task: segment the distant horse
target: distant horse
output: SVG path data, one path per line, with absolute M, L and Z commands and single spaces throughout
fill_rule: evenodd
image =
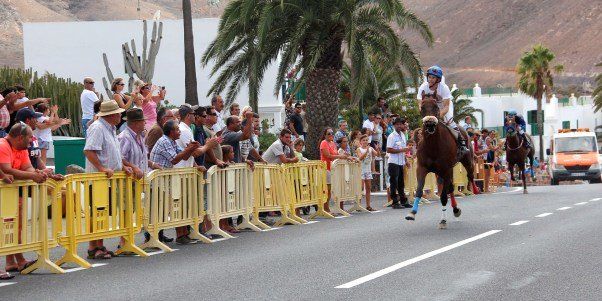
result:
M 523 193 L 526 194 L 528 193 L 527 189 L 525 171 L 525 161 L 528 156 L 531 167 L 531 175 L 533 178 L 534 172 L 533 173 L 534 147 L 525 148 L 524 141 L 517 133 L 516 126 L 513 121 L 510 121 L 506 129 L 506 140 L 505 144 L 506 152 L 506 158 L 508 165 L 508 170 L 511 176 L 511 181 L 515 181 L 514 168 L 515 164 L 518 167 L 523 184 Z M 530 136 L 525 135 L 526 139 L 530 139 L 530 145 L 534 145 Z
M 413 206 L 411 213 L 406 216 L 406 220 L 414 220 L 418 211 L 419 202 L 422 196 L 426 175 L 430 172 L 435 173 L 442 184 L 442 189 L 440 199 L 442 206 L 442 217 L 439 223 L 439 228 L 444 230 L 447 226 L 447 215 L 446 210 L 448 194 L 453 193 L 453 167 L 458 163 L 457 148 L 457 141 L 450 129 L 439 120 L 440 110 L 436 102 L 433 98 L 427 98 L 422 102 L 421 109 L 421 116 L 423 117 L 422 136 L 417 133 L 414 134 L 417 145 L 417 188 Z M 473 152 L 469 148 L 469 152 L 460 158 L 460 161 L 466 169 L 469 181 L 472 185 L 474 179 L 473 168 Z M 454 206 L 453 210 L 456 217 L 460 216 L 461 212 L 460 208 Z M 464 131 L 464 139 L 468 138 Z

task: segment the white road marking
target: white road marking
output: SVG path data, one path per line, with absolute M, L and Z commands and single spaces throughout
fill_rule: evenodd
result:
M 573 205 L 579 206 L 580 205 L 584 205 L 588 203 L 586 202 L 578 202 L 580 203 L 576 203 Z
M 589 200 L 589 202 L 596 202 L 602 200 L 602 198 L 596 198 Z
M 0 287 L 11 285 L 18 283 L 16 282 L 2 282 L 1 284 L 0 282 Z
M 158 251 L 151 252 L 147 252 L 148 255 L 150 256 L 166 253 L 166 252 L 162 250 L 158 250 Z M 172 249 L 172 251 L 176 251 L 180 249 L 178 249 Z
M 487 232 L 486 232 L 461 241 L 455 243 L 444 247 L 396 264 L 352 281 L 335 287 L 336 288 L 351 288 L 369 281 L 373 280 L 377 278 L 388 274 L 402 268 L 429 258 L 453 249 L 486 237 L 500 232 L 503 230 L 492 230 Z
M 552 213 L 545 213 L 541 214 L 534 217 L 539 217 L 539 218 L 548 216 L 554 214 Z
M 305 223 L 301 225 L 306 225 L 320 222 L 318 221 L 314 221 L 316 220 L 312 221 L 308 221 L 307 223 Z
M 78 268 L 67 269 L 63 270 L 67 273 L 75 272 L 77 271 L 86 270 L 86 268 L 80 267 L 76 267 Z M 104 266 L 109 264 L 107 263 L 94 263 L 96 264 L 92 264 L 92 268 Z
M 501 194 L 512 193 L 517 192 L 523 189 L 522 187 L 515 187 L 514 189 L 509 191 L 499 192 L 490 193 L 490 195 Z
M 274 227 L 267 229 L 263 229 L 262 232 L 272 231 L 275 230 L 283 228 L 281 227 Z
M 562 207 L 555 210 L 560 211 L 562 211 L 567 210 L 573 208 L 571 207 Z
M 231 238 L 223 237 L 222 238 L 214 239 L 212 239 L 212 242 L 217 242 L 224 241 L 229 239 Z M 232 238 L 237 238 L 237 236 L 233 236 Z
M 340 215 L 342 216 L 336 216 L 335 219 L 340 219 L 350 217 L 348 216 Z
M 369 212 L 371 213 L 379 213 L 384 211 L 382 210 L 376 210 L 374 211 Z
M 522 221 L 518 221 L 514 223 L 508 225 L 515 226 L 516 226 L 524 224 L 530 222 L 527 220 L 520 220 Z

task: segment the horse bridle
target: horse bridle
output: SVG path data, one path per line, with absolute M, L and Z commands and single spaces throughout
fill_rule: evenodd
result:
M 517 134 L 517 132 L 515 128 L 509 128 L 513 131 L 507 130 L 506 135 L 506 144 L 507 150 L 511 150 L 512 151 L 520 149 L 523 145 L 524 141 L 524 139 L 519 139 L 520 142 L 518 147 L 514 148 L 512 148 L 508 145 L 508 141 L 507 140 L 509 136 L 512 137 L 516 136 Z

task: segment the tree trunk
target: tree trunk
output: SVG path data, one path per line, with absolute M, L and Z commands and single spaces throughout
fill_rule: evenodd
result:
M 196 67 L 194 45 L 191 10 L 191 0 L 182 0 L 184 34 L 184 43 L 185 75 L 185 102 L 191 105 L 199 105 L 197 86 Z
M 542 98 L 540 95 L 537 99 L 537 124 L 539 136 L 539 161 L 543 160 L 544 156 L 544 152 L 543 125 L 543 121 L 542 102 Z
M 308 75 L 306 84 L 307 98 L 307 112 L 306 116 L 309 129 L 307 129 L 306 144 L 307 155 L 309 159 L 320 159 L 319 145 L 321 141 L 323 131 L 327 127 L 335 128 L 339 111 L 338 104 L 339 85 L 341 78 L 341 71 L 333 68 L 329 69 L 316 69 Z

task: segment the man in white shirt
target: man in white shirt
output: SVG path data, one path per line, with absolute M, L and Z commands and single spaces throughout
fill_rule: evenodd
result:
M 84 137 L 88 136 L 87 135 L 87 130 L 89 121 L 93 119 L 94 115 L 94 103 L 98 101 L 99 99 L 94 87 L 95 81 L 90 77 L 86 77 L 83 82 L 84 84 L 84 89 L 81 94 L 80 99 L 82 111 L 82 128 Z
M 212 128 L 212 130 L 218 135 L 216 136 L 221 136 L 222 129 L 223 130 L 226 126 L 226 124 L 224 120 L 224 111 L 223 113 L 224 106 L 224 102 L 221 96 L 219 95 L 214 95 L 211 100 L 211 104 L 214 108 L 217 114 L 217 122 Z
M 179 109 L 180 121 L 179 125 L 180 133 L 180 137 L 176 140 L 176 144 L 182 149 L 186 149 L 189 144 L 194 141 L 194 136 L 192 130 L 190 126 L 194 122 L 195 118 L 194 112 L 191 106 L 184 104 Z M 198 157 L 205 153 L 208 150 L 219 144 L 219 138 L 210 138 L 205 141 L 205 145 L 203 145 L 196 149 L 188 159 L 184 160 L 184 159 L 174 165 L 175 168 L 190 167 L 196 166 L 194 157 Z
M 390 193 L 392 201 L 392 208 L 395 209 L 410 208 L 413 207 L 409 204 L 404 191 L 404 167 L 406 163 L 405 153 L 412 149 L 412 145 L 407 146 L 406 138 L 404 132 L 407 128 L 405 118 L 398 117 L 393 122 L 395 130 L 388 136 L 386 150 L 389 155 L 388 164 L 388 171 L 390 182 Z
M 455 123 L 453 119 L 453 104 L 451 101 L 452 97 L 450 89 L 446 84 L 442 82 L 443 72 L 439 66 L 432 66 L 427 71 L 427 81 L 422 84 L 418 89 L 417 98 L 419 101 L 419 108 L 421 107 L 422 103 L 425 99 L 434 98 L 439 107 L 440 113 L 439 119 L 450 129 L 450 131 L 458 141 L 458 157 L 461 157 L 468 152 L 467 144 L 464 136 L 466 136 L 466 132 Z
M 374 133 L 375 128 L 374 121 L 375 116 L 374 112 L 370 112 L 369 115 L 368 119 L 364 121 L 362 128 L 363 128 L 367 129 L 366 134 L 368 137 L 368 143 L 371 143 L 372 141 L 372 136 Z

